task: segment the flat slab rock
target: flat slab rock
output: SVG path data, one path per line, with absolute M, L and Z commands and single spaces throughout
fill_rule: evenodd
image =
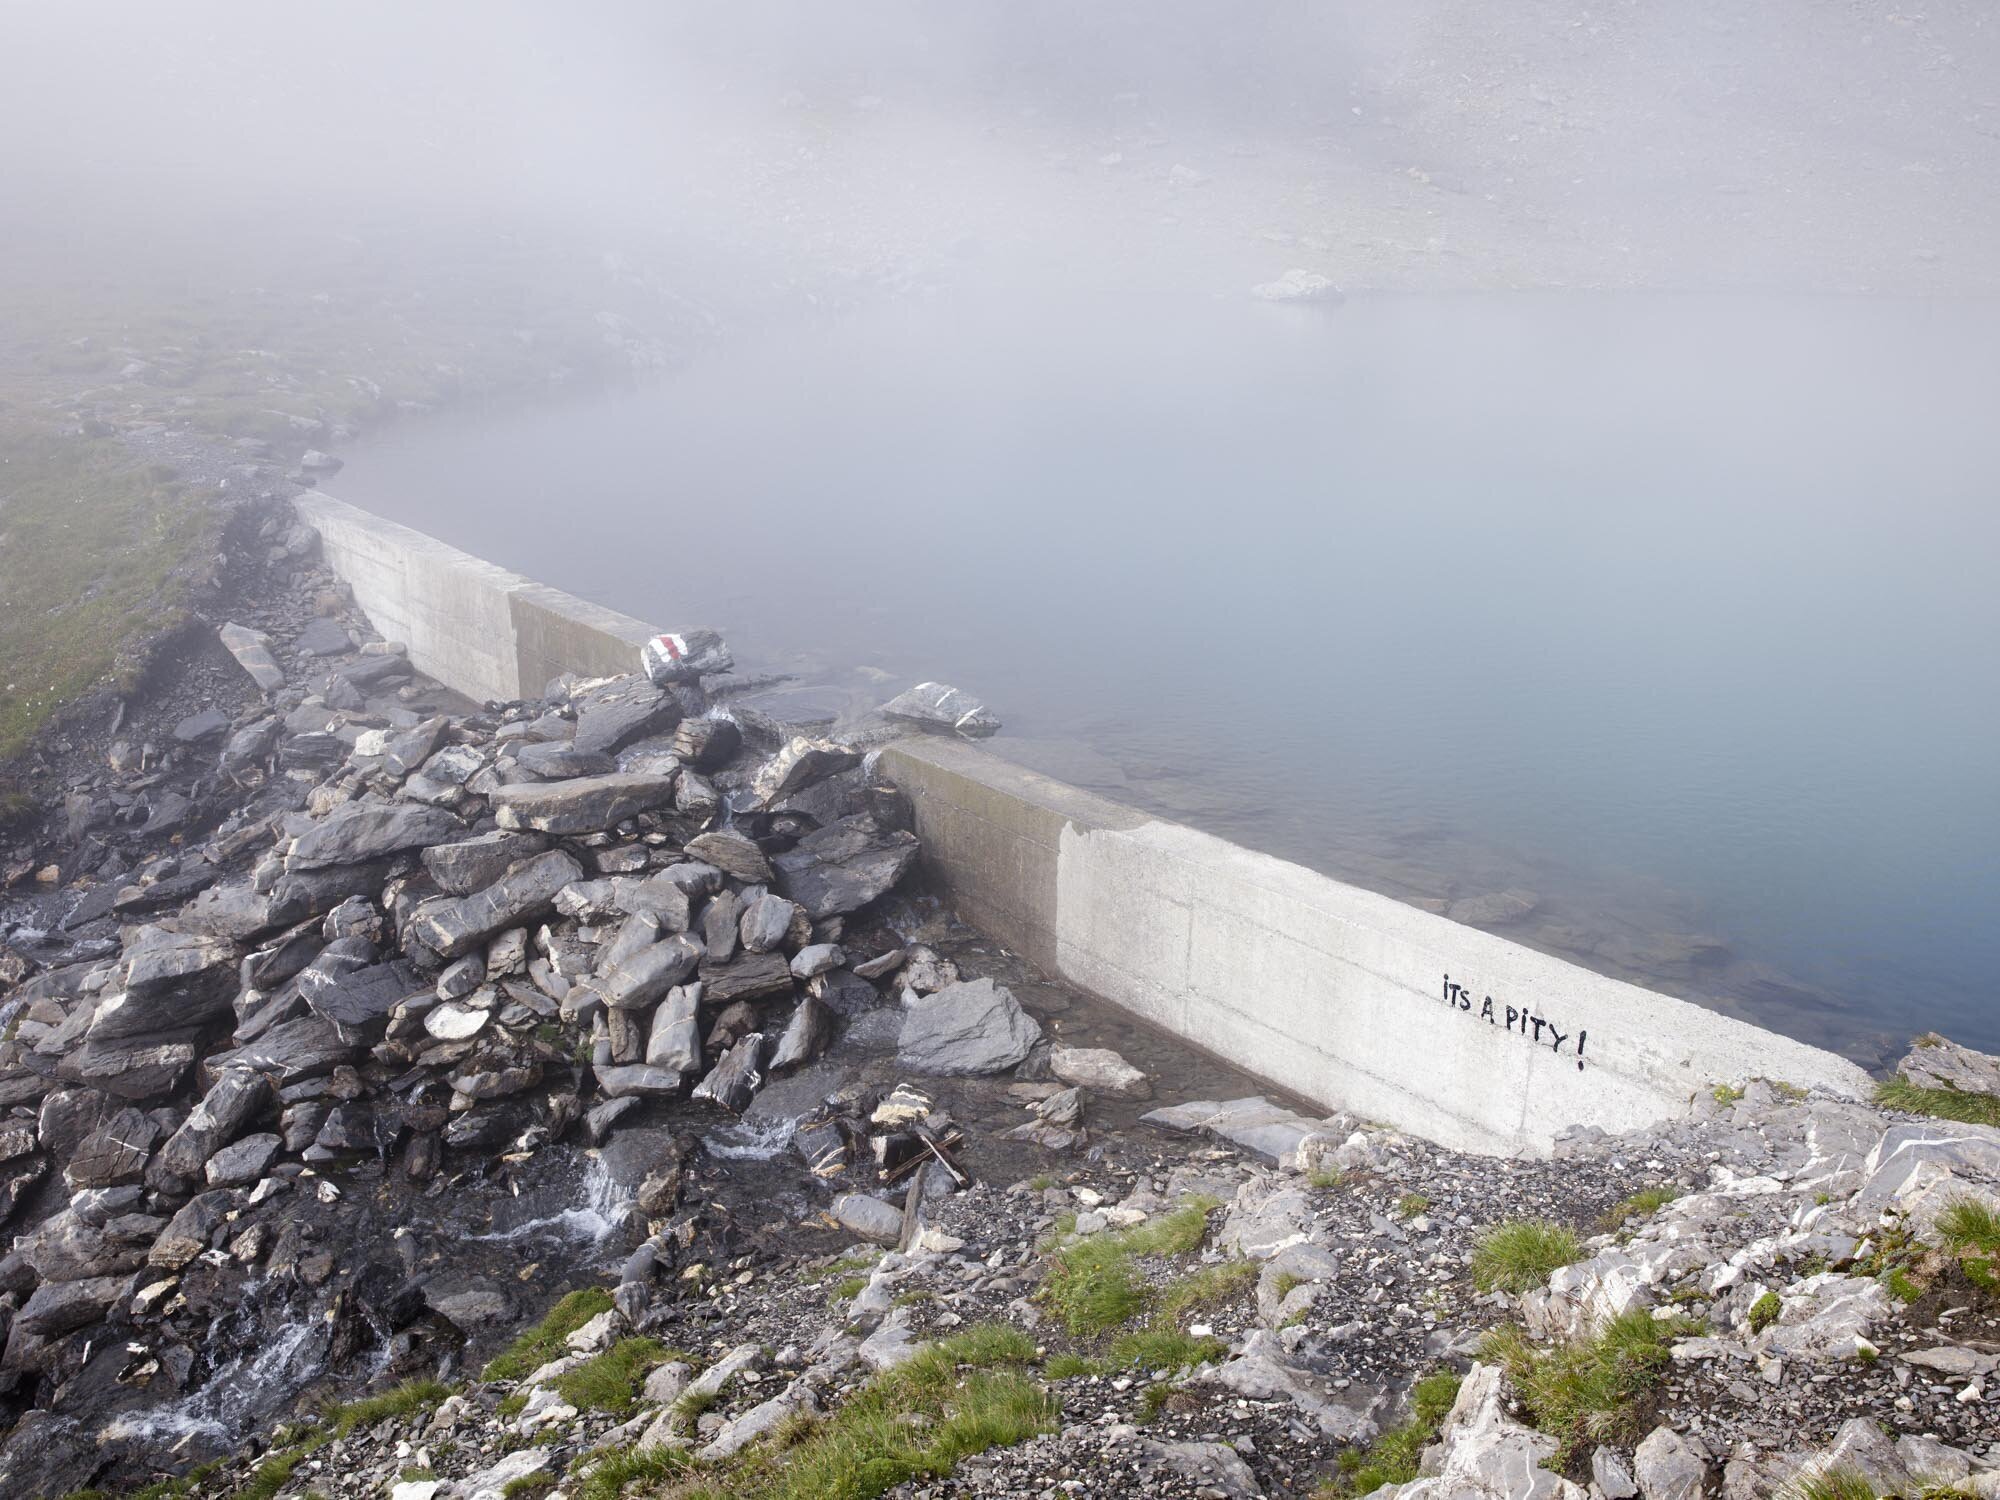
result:
M 1194 1101 L 1151 1111 L 1140 1117 L 1146 1122 L 1185 1132 L 1206 1132 L 1274 1161 L 1295 1149 L 1307 1135 L 1323 1133 L 1326 1127 L 1322 1121 L 1303 1116 L 1259 1096 L 1227 1101 Z
M 935 1076 L 967 1076 L 999 1073 L 1022 1063 L 1041 1037 L 1041 1026 L 1021 1008 L 1011 992 L 988 978 L 954 984 L 916 1001 L 905 1011 L 898 1043 L 898 1063 L 904 1070 Z

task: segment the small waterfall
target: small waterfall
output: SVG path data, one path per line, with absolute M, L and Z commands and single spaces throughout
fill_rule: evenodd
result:
M 703 1144 L 710 1154 L 720 1158 L 768 1160 L 784 1154 L 789 1148 L 797 1122 L 787 1117 L 756 1124 L 738 1121 L 720 1126 L 702 1136 Z
M 278 1330 L 252 1353 L 240 1356 L 214 1372 L 198 1390 L 177 1401 L 114 1419 L 102 1432 L 105 1439 L 163 1441 L 170 1445 L 188 1436 L 205 1435 L 233 1441 L 322 1372 L 325 1360 L 326 1324 L 319 1320 L 291 1322 Z
M 614 1179 L 598 1154 L 588 1155 L 580 1183 L 582 1203 L 503 1229 L 471 1237 L 478 1242 L 510 1242 L 538 1238 L 599 1245 L 612 1235 L 626 1217 L 633 1196 Z

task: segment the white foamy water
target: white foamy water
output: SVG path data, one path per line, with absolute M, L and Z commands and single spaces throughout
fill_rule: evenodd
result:
M 787 1118 L 773 1122 L 754 1124 L 740 1121 L 720 1127 L 703 1135 L 703 1144 L 713 1156 L 732 1159 L 771 1159 L 789 1150 L 796 1122 Z
M 103 1429 L 106 1439 L 176 1440 L 202 1434 L 233 1439 L 257 1414 L 316 1377 L 323 1365 L 323 1323 L 298 1322 L 287 1326 L 254 1354 L 222 1367 L 198 1390 L 176 1402 L 115 1419 Z
M 507 1228 L 472 1237 L 482 1243 L 508 1243 L 527 1239 L 542 1238 L 597 1244 L 606 1239 L 618 1225 L 631 1201 L 631 1195 L 613 1178 L 600 1157 L 588 1157 L 581 1184 L 583 1201 L 578 1205 Z

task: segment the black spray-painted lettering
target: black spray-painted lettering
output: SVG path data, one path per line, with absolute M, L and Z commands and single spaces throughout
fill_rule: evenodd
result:
M 1503 1005 L 1504 1023 L 1496 1018 L 1496 1001 L 1488 994 L 1481 999 L 1478 1016 L 1490 1025 L 1502 1025 L 1510 1034 L 1518 1028 L 1520 1035 L 1539 1046 L 1546 1042 L 1558 1055 L 1572 1038 L 1571 1034 L 1560 1031 L 1552 1021 L 1532 1013 L 1528 1008 L 1507 1004 Z M 1446 974 L 1443 981 L 1443 998 L 1446 1004 L 1468 1014 L 1472 1012 L 1473 994 L 1467 987 L 1456 983 Z M 1579 1071 L 1583 1070 L 1588 1030 L 1579 1030 L 1574 1033 L 1573 1056 Z

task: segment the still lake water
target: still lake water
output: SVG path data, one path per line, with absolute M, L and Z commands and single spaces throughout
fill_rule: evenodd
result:
M 1334 310 L 1212 303 L 929 303 L 743 335 L 650 388 L 521 410 L 456 413 L 390 430 L 357 447 L 332 492 L 558 586 L 661 624 L 721 627 L 746 665 L 793 670 L 834 703 L 870 704 L 922 677 L 948 680 L 987 700 L 1008 725 L 992 748 L 1069 780 L 1436 909 L 1501 891 L 1534 905 L 1496 931 L 1877 1062 L 1922 1028 L 2000 1048 L 2000 308 L 1958 304 L 1519 295 L 1514 297 L 1358 299 Z

